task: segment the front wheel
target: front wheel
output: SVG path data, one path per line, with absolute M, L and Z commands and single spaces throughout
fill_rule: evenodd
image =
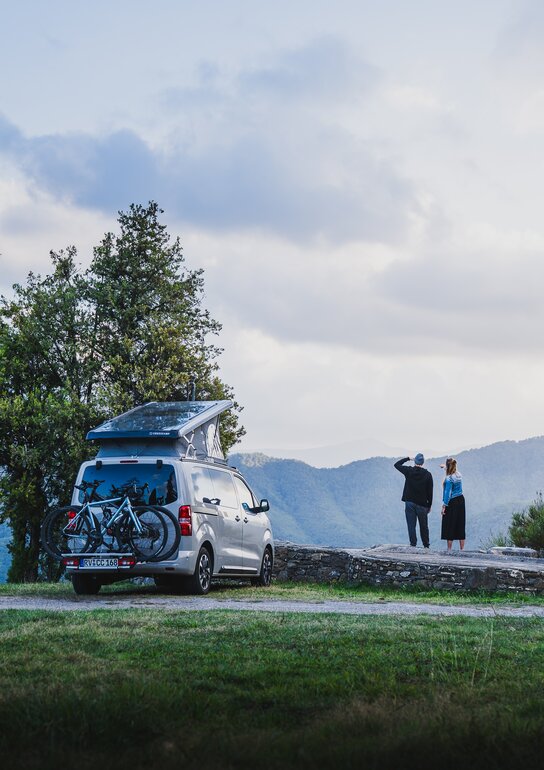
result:
M 213 564 L 211 554 L 204 545 L 200 550 L 198 555 L 194 573 L 191 577 L 186 580 L 185 585 L 186 593 L 201 595 L 207 594 L 210 589 L 213 570 Z
M 63 555 L 73 553 L 83 553 L 88 550 L 91 540 L 91 525 L 87 516 L 81 514 L 81 506 L 65 506 L 51 511 L 45 518 L 41 527 L 40 536 L 41 542 L 46 552 L 55 559 L 61 560 Z
M 267 547 L 264 553 L 259 576 L 255 578 L 252 578 L 252 584 L 258 586 L 267 587 L 271 584 L 273 568 L 273 558 L 271 550 Z

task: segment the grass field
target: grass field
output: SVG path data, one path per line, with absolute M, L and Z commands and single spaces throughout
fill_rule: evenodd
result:
M 408 586 L 402 589 L 371 586 L 348 586 L 342 583 L 330 584 L 274 583 L 266 589 L 252 587 L 247 581 L 238 583 L 226 581 L 213 583 L 210 596 L 215 599 L 249 599 L 254 600 L 273 599 L 295 601 L 358 601 L 365 602 L 388 601 L 401 601 L 464 605 L 471 604 L 544 605 L 544 595 L 528 595 L 512 592 L 453 592 L 434 590 L 422 590 L 417 587 Z M 70 581 L 59 583 L 0 584 L 0 595 L 23 596 L 27 595 L 48 597 L 75 596 Z M 129 580 L 101 588 L 100 596 L 105 596 L 113 592 L 131 593 L 137 595 L 159 595 L 159 591 L 152 585 L 138 585 Z
M 279 614 L 221 611 L 190 613 L 149 610 L 103 610 L 63 613 L 6 610 L 0 613 L 0 700 L 1 752 L 4 768 L 141 768 L 377 768 L 540 768 L 544 719 L 544 623 L 540 620 L 372 617 Z

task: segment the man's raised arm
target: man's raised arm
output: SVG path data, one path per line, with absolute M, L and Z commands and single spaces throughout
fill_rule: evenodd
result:
M 406 473 L 407 469 L 403 467 L 405 463 L 411 459 L 410 457 L 406 457 L 401 459 L 394 463 L 394 467 L 400 472 L 404 475 L 406 475 Z

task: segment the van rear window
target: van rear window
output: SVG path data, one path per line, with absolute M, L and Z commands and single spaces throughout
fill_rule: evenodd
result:
M 102 482 L 97 489 L 97 494 L 104 498 L 116 496 L 115 489 L 127 484 L 134 484 L 138 487 L 142 487 L 147 484 L 142 500 L 143 504 L 158 505 L 163 505 L 177 501 L 178 495 L 174 467 L 165 463 L 159 468 L 156 464 L 146 463 L 140 463 L 136 465 L 103 464 L 98 470 L 94 465 L 86 467 L 83 478 L 87 482 L 98 480 Z M 79 501 L 83 502 L 83 492 L 79 491 Z

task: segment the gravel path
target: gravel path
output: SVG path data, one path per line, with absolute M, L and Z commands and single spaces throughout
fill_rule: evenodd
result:
M 467 606 L 384 601 L 369 603 L 345 601 L 299 602 L 276 600 L 253 601 L 249 600 L 220 600 L 209 597 L 152 596 L 132 596 L 111 595 L 91 597 L 72 597 L 60 598 L 0 596 L 0 610 L 14 609 L 21 610 L 69 611 L 80 610 L 160 609 L 171 611 L 234 610 L 280 613 L 326 613 L 356 615 L 411 615 L 493 617 L 544 618 L 544 606 L 529 606 L 513 607 L 489 605 Z

